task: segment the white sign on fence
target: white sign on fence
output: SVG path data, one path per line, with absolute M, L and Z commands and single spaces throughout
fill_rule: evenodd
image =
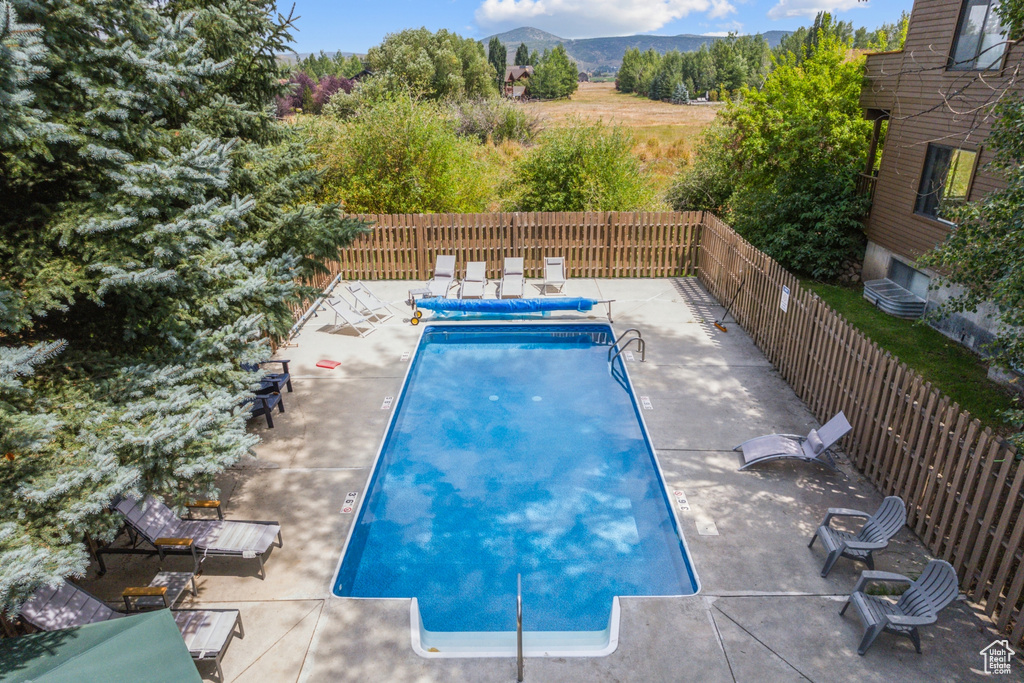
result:
M 790 296 L 790 290 L 787 286 L 783 286 L 781 296 L 780 303 L 780 307 L 783 312 L 787 312 Z

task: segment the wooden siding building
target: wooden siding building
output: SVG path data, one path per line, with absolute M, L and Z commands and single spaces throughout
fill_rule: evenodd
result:
M 533 76 L 534 72 L 534 67 L 529 65 L 525 66 L 517 65 L 506 67 L 504 80 L 505 90 L 505 95 L 512 98 L 517 99 L 523 96 L 528 86 L 529 78 Z
M 915 0 L 904 48 L 898 52 L 867 54 L 865 83 L 860 100 L 866 117 L 875 121 L 875 135 L 861 187 L 874 195 L 866 227 L 869 242 L 864 262 L 864 280 L 889 278 L 929 301 L 930 309 L 950 296 L 950 290 L 929 290 L 929 283 L 935 273 L 916 267 L 916 259 L 945 239 L 952 225 L 944 219 L 956 204 L 976 200 L 1002 185 L 985 167 L 994 156 L 985 143 L 994 122 L 994 105 L 1009 92 L 1021 92 L 1016 72 L 1024 56 L 1024 45 L 1009 45 L 995 9 L 1000 0 Z M 976 314 L 959 315 L 935 324 L 945 334 L 978 351 L 992 338 L 993 321 L 983 310 Z M 877 144 L 885 121 L 889 122 L 878 169 L 874 171 Z

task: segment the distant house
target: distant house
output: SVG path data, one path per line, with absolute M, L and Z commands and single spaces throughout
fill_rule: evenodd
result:
M 507 66 L 504 80 L 505 88 L 505 95 L 512 98 L 517 99 L 523 96 L 528 85 L 529 79 L 534 73 L 534 66 Z
M 866 171 L 861 180 L 861 190 L 872 195 L 872 206 L 865 225 L 868 242 L 863 269 L 864 281 L 888 280 L 907 291 L 893 290 L 908 301 L 911 294 L 922 308 L 932 309 L 950 296 L 950 289 L 930 289 L 929 285 L 937 273 L 918 267 L 916 260 L 945 239 L 953 225 L 947 219 L 949 209 L 963 203 L 976 201 L 1004 184 L 985 167 L 994 157 L 990 146 L 985 145 L 995 119 L 990 104 L 1000 99 L 1000 93 L 1019 94 L 1023 90 L 1015 72 L 1024 57 L 1024 43 L 1008 42 L 995 9 L 1000 0 L 914 0 L 905 45 L 902 51 L 867 54 L 865 80 L 860 101 L 866 117 L 876 123 Z M 996 323 L 985 311 L 952 315 L 932 323 L 939 331 L 976 351 L 992 340 Z M 885 120 L 888 124 L 880 166 L 875 174 L 875 156 Z
M 370 78 L 374 75 L 373 72 L 367 69 L 363 69 L 362 71 L 352 77 L 350 80 L 355 81 L 361 81 L 365 79 Z
M 588 73 L 584 72 L 579 72 L 578 77 L 578 82 L 588 82 L 590 81 L 590 77 Z

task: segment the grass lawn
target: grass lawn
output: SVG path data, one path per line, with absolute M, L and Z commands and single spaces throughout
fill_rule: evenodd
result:
M 987 378 L 988 365 L 976 355 L 920 321 L 908 321 L 891 316 L 877 309 L 862 297 L 862 287 L 845 287 L 807 281 L 800 283 L 813 291 L 871 339 L 917 371 L 934 386 L 946 394 L 986 425 L 1001 433 L 1008 433 L 1012 428 L 1000 417 L 1000 413 L 1012 407 L 1012 393 Z

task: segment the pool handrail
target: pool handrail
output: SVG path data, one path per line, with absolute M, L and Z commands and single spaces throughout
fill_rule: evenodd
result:
M 641 354 L 641 362 L 645 362 L 646 352 L 646 348 L 645 341 L 643 340 L 641 331 L 636 328 L 629 328 L 622 333 L 612 344 L 609 348 L 608 355 L 608 361 L 611 365 L 614 359 L 627 349 L 632 342 L 637 342 L 637 347 Z M 632 332 L 636 334 L 629 339 L 619 348 L 619 342 Z
M 522 590 L 521 573 L 517 573 L 517 612 L 516 616 L 517 632 L 517 682 L 522 683 L 524 679 L 523 637 L 522 618 Z

